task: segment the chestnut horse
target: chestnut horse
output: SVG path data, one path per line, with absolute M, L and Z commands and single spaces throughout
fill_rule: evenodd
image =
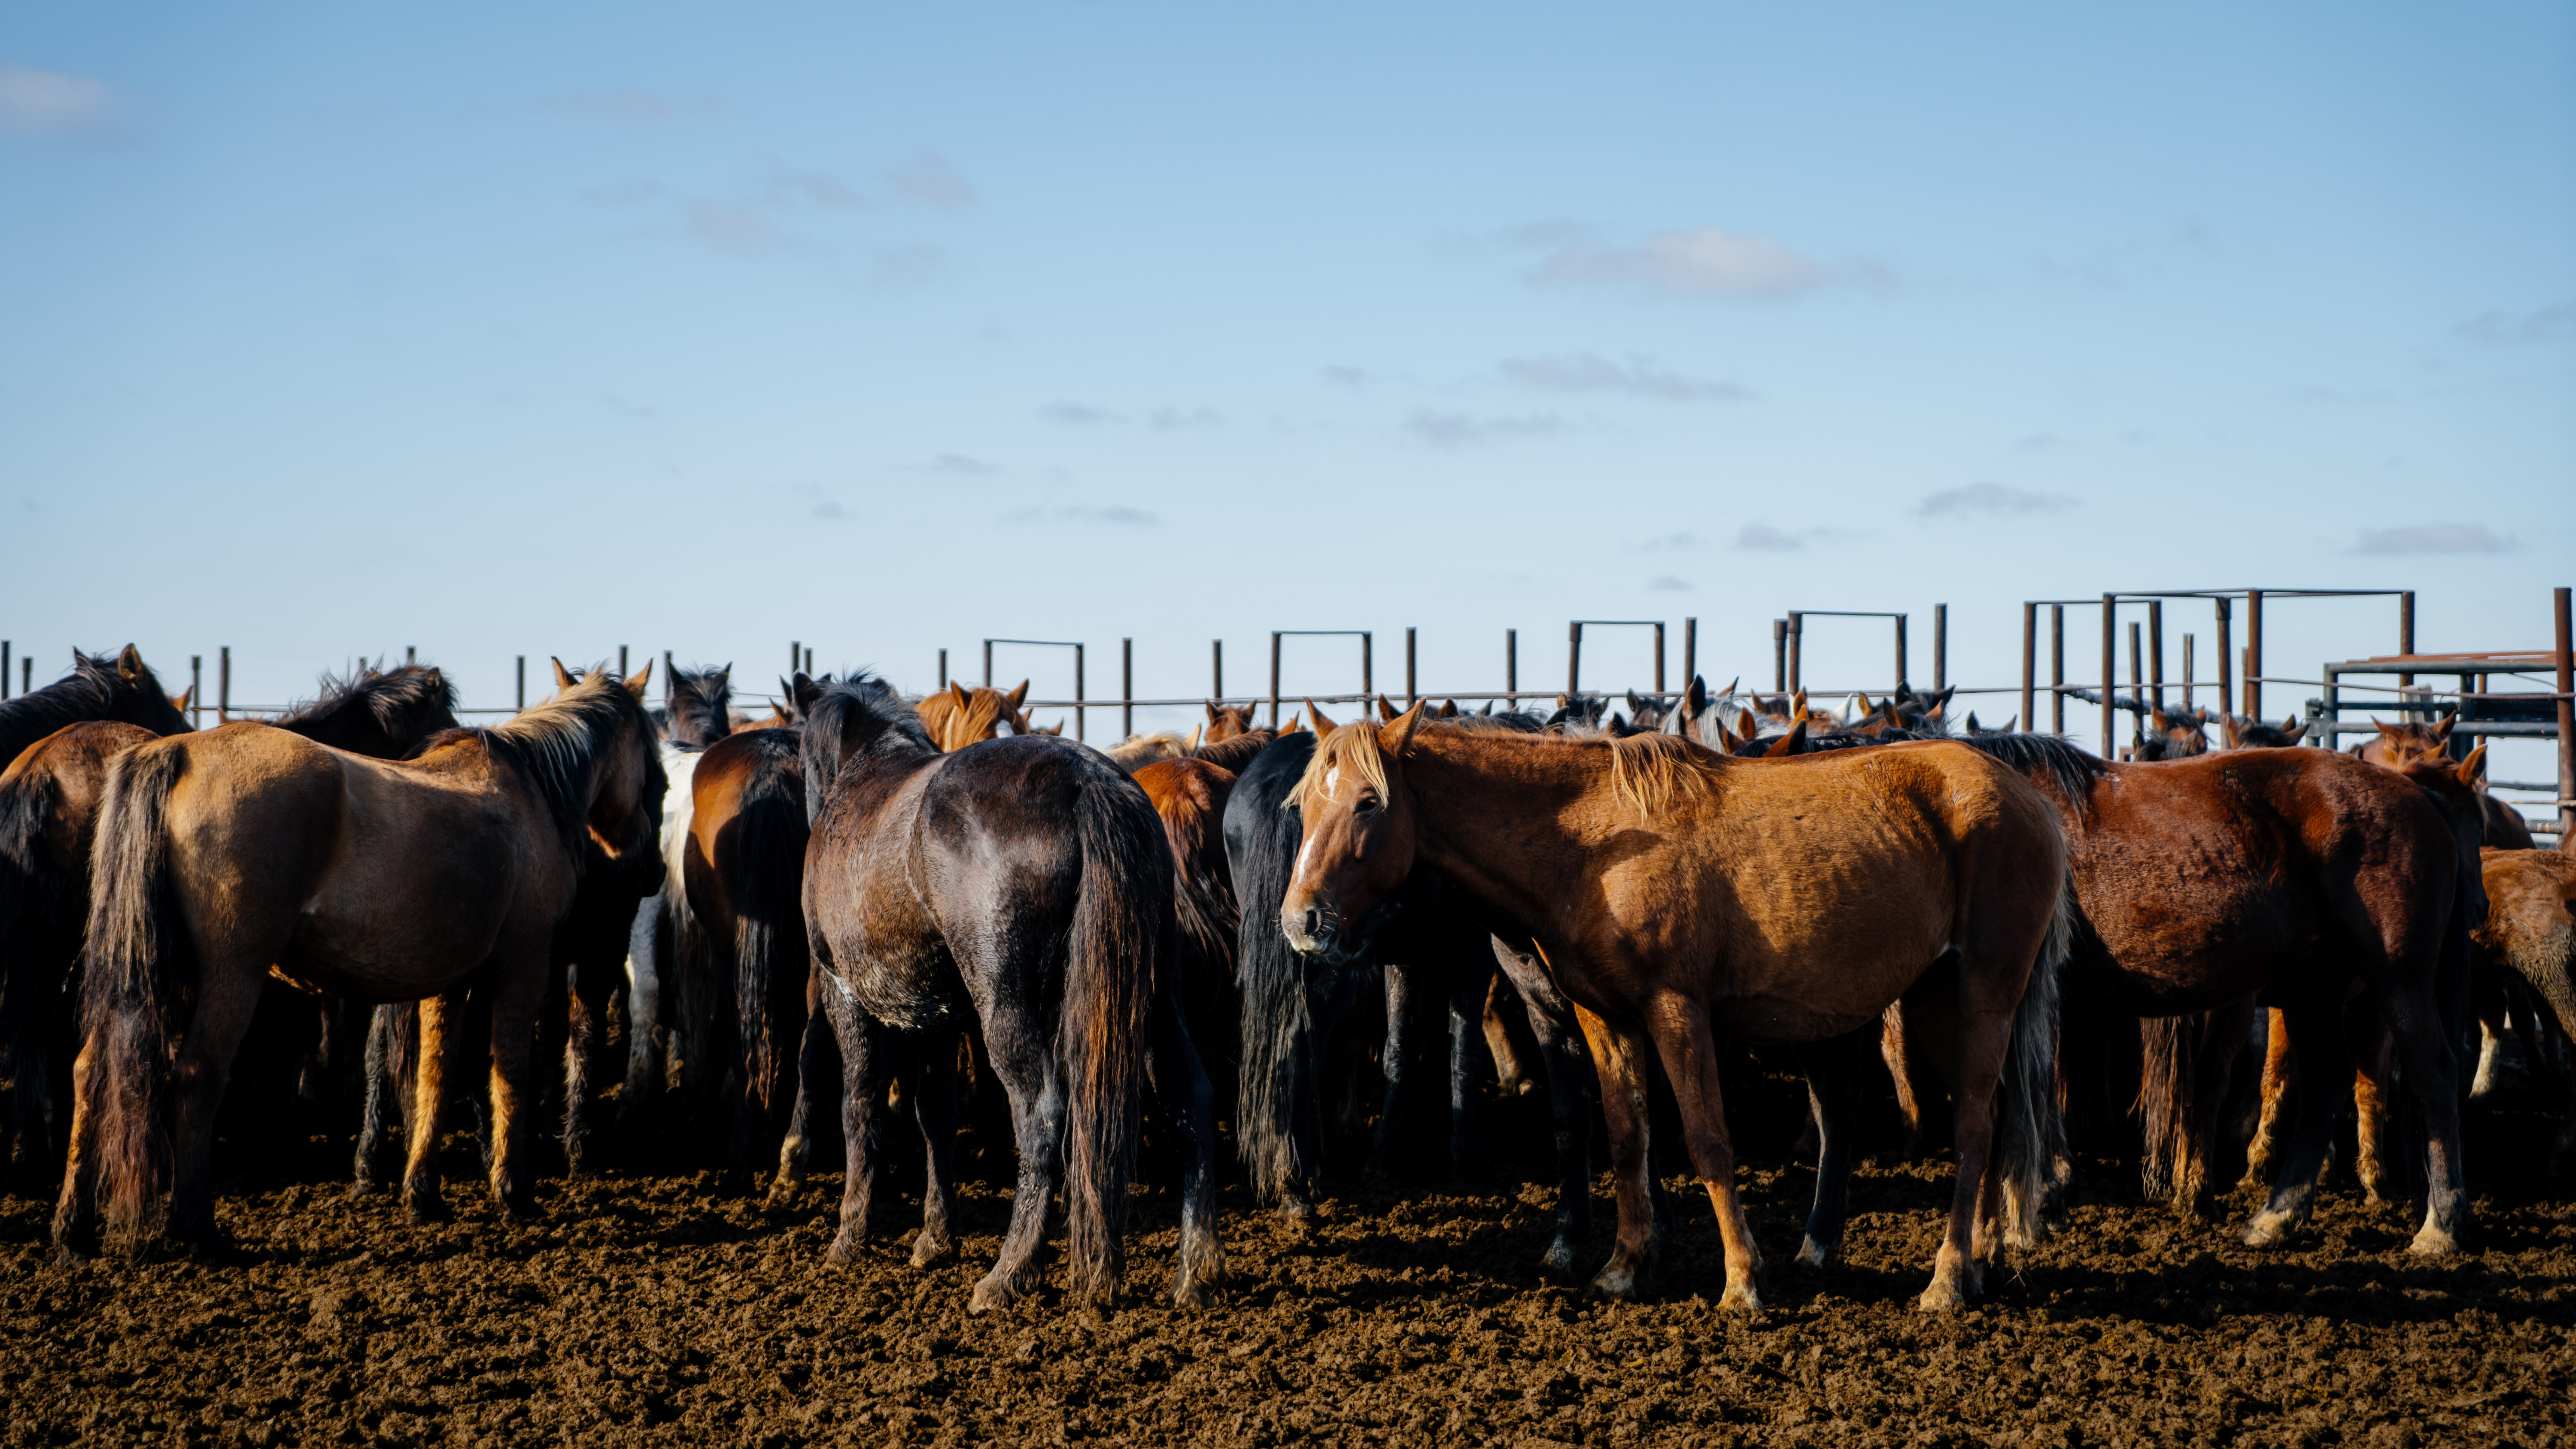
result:
M 1092 750 L 1054 737 L 1016 735 L 941 754 L 913 711 L 883 682 L 865 674 L 825 689 L 799 678 L 797 696 L 808 717 L 802 744 L 811 826 L 802 897 L 826 1012 L 841 1046 L 847 1167 L 840 1228 L 827 1256 L 849 1264 L 867 1233 L 877 1170 L 870 1126 L 897 1055 L 918 1055 L 923 1088 L 911 1094 L 927 1145 L 929 1176 L 916 1265 L 952 1251 L 953 1034 L 975 1019 L 1012 1109 L 1020 1160 L 1012 1218 L 998 1264 L 974 1287 L 970 1311 L 1005 1306 L 1038 1286 L 1040 1242 L 1054 1191 L 1065 1190 L 1072 1300 L 1105 1303 L 1122 1278 L 1130 1159 L 1149 1072 L 1184 1161 L 1181 1242 L 1173 1289 L 1178 1303 L 1201 1304 L 1223 1269 L 1213 1216 L 1211 1096 L 1171 990 L 1173 868 L 1167 839 L 1144 792 Z
M 1619 1200 L 1620 1243 L 1593 1283 L 1605 1296 L 1630 1297 L 1656 1276 L 1662 1249 L 1646 1185 L 1646 1052 L 1658 1051 L 1683 1113 L 1687 1146 L 1717 1213 L 1726 1251 L 1725 1309 L 1758 1308 L 1758 1254 L 1738 1196 L 1718 1080 L 1714 1032 L 1758 1042 L 1820 1042 L 1856 1033 L 1902 996 L 1926 1015 L 1950 1007 L 1963 1078 L 1956 1125 L 1960 1166 L 1949 1226 L 1923 1307 L 1958 1308 L 1979 1286 L 1978 1260 L 1993 1250 L 1978 1209 L 1998 1190 L 2016 1240 L 2036 1240 L 2040 1181 L 2053 1138 L 2054 974 L 2064 948 L 2065 844 L 2048 804 L 2013 772 L 1968 751 L 1927 743 L 1805 757 L 1786 765 L 1742 763 L 1667 735 L 1584 740 L 1420 727 L 1419 705 L 1392 724 L 1345 726 L 1321 741 L 1298 788 L 1304 843 L 1280 919 L 1299 951 L 1328 958 L 1347 947 L 1347 933 L 1420 864 L 1432 865 L 1481 917 L 1529 941 L 1577 1012 L 1601 1078 Z M 1821 1263 L 1841 1228 L 1818 1214 L 1800 1258 Z M 1827 1140 L 1848 1132 L 1857 1100 L 1840 1091 L 1828 1106 Z
M 1006 693 L 982 686 L 970 688 L 956 682 L 921 699 L 914 708 L 935 745 L 941 750 L 952 752 L 973 743 L 1003 735 L 1026 735 L 1034 732 L 1021 706 L 1029 691 L 1029 681 L 1023 680 L 1016 688 Z
M 2576 856 L 2560 851 L 2486 849 L 2482 854 L 2483 877 L 2489 901 L 2489 914 L 2474 936 L 2481 966 L 2515 972 L 2550 1009 L 2562 1031 L 2576 1039 Z M 2571 1080 L 2566 1107 L 2551 1155 L 2550 1171 L 2561 1174 L 2576 1169 L 2576 1080 Z
M 149 1219 L 160 1188 L 171 1191 L 167 1232 L 185 1245 L 210 1247 L 215 1238 L 210 1162 L 215 1111 L 261 983 L 271 971 L 306 988 L 362 1000 L 426 998 L 406 1197 L 415 1221 L 440 1216 L 435 1154 L 444 1088 L 444 1025 L 451 995 L 477 976 L 492 986 L 492 1186 L 507 1216 L 532 1212 L 525 1148 L 534 1013 L 543 997 L 551 938 L 573 901 L 586 840 L 598 838 L 617 856 L 649 850 L 663 782 L 641 698 L 649 670 L 621 683 L 603 669 L 574 684 L 558 662 L 556 696 L 499 727 L 446 732 L 412 762 L 382 763 L 319 746 L 283 730 L 244 725 L 137 745 L 112 761 L 98 831 L 84 965 L 83 1046 L 76 1066 L 72 1143 L 53 1233 L 59 1251 L 76 1255 L 91 1245 L 102 1195 L 111 1240 L 137 1243 L 159 1235 Z
M 168 697 L 131 643 L 116 656 L 73 654 L 73 672 L 54 683 L 0 703 L 0 768 L 4 768 L 35 742 L 67 726 L 88 721 L 115 721 L 144 728 L 159 737 L 190 731 L 185 714 L 186 696 Z
M 2354 1058 L 2342 1023 L 2347 1000 L 2363 987 L 2376 994 L 2430 1132 L 2428 1212 L 2412 1248 L 2425 1255 L 2451 1252 L 2466 1221 L 2451 1048 L 2445 1037 L 2446 1002 L 2454 1004 L 2481 895 L 2453 815 L 2414 781 L 2339 754 L 2313 749 L 2252 749 L 2149 764 L 2108 764 L 2051 735 L 1976 735 L 1964 743 L 2019 770 L 2056 805 L 2066 822 L 2081 923 L 2064 993 L 2069 1016 L 2200 1017 L 2167 1051 L 2148 1045 L 2147 1115 L 2172 1123 L 2175 1201 L 2197 1211 L 2209 1200 L 2208 1170 L 2222 1088 L 2259 1004 L 2279 1007 L 2303 1063 L 2332 1083 L 2349 1079 Z M 2243 1230 L 2248 1246 L 2275 1243 L 2306 1222 L 2335 1117 L 2334 1092 L 2303 1092 L 2297 1124 L 2265 1205 Z

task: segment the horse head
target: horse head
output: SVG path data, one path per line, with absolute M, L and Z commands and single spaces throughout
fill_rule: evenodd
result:
M 115 680 L 113 712 L 110 718 L 138 725 L 164 736 L 189 732 L 192 728 L 183 712 L 181 702 L 162 692 L 161 686 L 132 643 L 128 643 L 114 661 Z M 80 657 L 75 650 L 76 665 Z
M 1418 853 L 1417 814 L 1402 785 L 1401 766 L 1426 712 L 1419 703 L 1391 722 L 1349 724 L 1323 733 L 1291 798 L 1301 812 L 1302 842 L 1281 909 L 1281 926 L 1291 946 L 1304 956 L 1330 963 L 1348 959 L 1363 948 L 1368 932 L 1361 928 L 1380 904 L 1394 896 L 1413 869 Z
M 668 738 L 672 743 L 687 749 L 700 749 L 731 733 L 729 680 L 731 665 L 693 671 L 679 669 L 666 651 L 665 703 L 668 720 Z

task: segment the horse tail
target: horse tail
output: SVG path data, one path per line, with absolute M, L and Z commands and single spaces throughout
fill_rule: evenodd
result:
M 30 772 L 0 793 L 0 1076 L 11 1082 L 12 1110 L 22 1123 L 30 1117 L 35 1100 L 45 1094 L 47 1074 L 47 1006 L 60 992 L 61 980 L 45 981 L 45 962 L 59 959 L 64 880 L 44 856 L 45 825 L 58 803 L 59 784 L 48 772 Z M 11 1124 L 0 1123 L 0 1144 L 6 1143 Z
M 2176 1201 L 2184 1193 L 2191 1166 L 2191 1102 L 2197 1074 L 2203 1022 L 2198 1015 L 2147 1018 L 2140 1021 L 2140 1083 L 2134 1110 L 2141 1120 L 2143 1136 L 2142 1191 L 2150 1201 Z
M 1070 1293 L 1075 1302 L 1107 1303 L 1123 1275 L 1123 1235 L 1128 1184 L 1145 1078 L 1149 1017 L 1171 948 L 1173 871 L 1164 829 L 1139 788 L 1123 779 L 1116 785 L 1086 784 L 1075 800 L 1075 828 L 1082 869 L 1065 961 L 1060 1057 L 1070 1119 L 1066 1184 Z
M 729 828 L 728 892 L 733 904 L 732 977 L 738 1058 L 747 1097 L 766 1118 L 784 1110 L 793 1099 L 808 967 L 800 884 L 807 836 L 804 802 L 792 759 L 784 770 L 772 759 L 746 784 L 738 815 Z
M 147 1215 L 170 1179 L 169 1075 L 180 1006 L 193 954 L 170 865 L 166 836 L 167 803 L 185 767 L 181 751 L 155 742 L 136 746 L 111 761 L 92 859 L 92 896 L 84 961 L 82 1078 L 75 1099 L 88 1105 L 83 1137 L 71 1150 L 94 1158 L 109 1237 L 140 1241 L 149 1235 Z
M 2078 910 L 2071 873 L 2065 878 L 2012 1023 L 2010 1038 L 1997 1089 L 1997 1124 L 1993 1173 L 2001 1189 L 2006 1244 L 2026 1249 L 2044 1242 L 2052 1227 L 2050 1192 L 2067 1151 L 2057 1079 L 2061 972 L 2073 948 Z
M 1317 1094 L 1313 1065 L 1320 1048 L 1307 965 L 1290 947 L 1277 921 L 1301 836 L 1297 813 L 1281 808 L 1279 795 L 1295 773 L 1273 771 L 1244 777 L 1228 807 L 1229 860 L 1238 906 L 1236 965 L 1239 1006 L 1239 1086 L 1236 1127 L 1238 1152 L 1258 1201 L 1272 1204 L 1307 1191 L 1319 1165 L 1308 1160 L 1300 1115 L 1311 1114 Z

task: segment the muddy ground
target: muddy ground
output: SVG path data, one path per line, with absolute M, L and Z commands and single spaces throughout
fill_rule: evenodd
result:
M 921 1271 L 906 1264 L 903 1203 L 860 1268 L 825 1266 L 834 1199 L 819 1183 L 789 1212 L 719 1195 L 712 1175 L 643 1171 L 551 1186 L 541 1226 L 503 1231 L 478 1193 L 451 1184 L 456 1222 L 414 1231 L 387 1197 L 351 1200 L 333 1178 L 335 1155 L 231 1176 L 219 1214 L 235 1245 L 220 1261 L 50 1266 L 44 1201 L 0 1198 L 0 1443 L 888 1443 L 2067 1444 L 2532 1445 L 2568 1441 L 2576 1347 L 2576 1189 L 2538 1176 L 2552 1122 L 2539 1111 L 2472 1109 L 2469 1142 L 2478 1225 L 2470 1252 L 2440 1263 L 2407 1257 L 2408 1223 L 2339 1189 L 2295 1248 L 2259 1253 L 2138 1202 L 2128 1165 L 2092 1158 L 2068 1232 L 1995 1281 L 1982 1308 L 1950 1320 L 1915 1313 L 1950 1182 L 1945 1165 L 1876 1161 L 1860 1175 L 1846 1257 L 1820 1275 L 1789 1269 L 1812 1173 L 1781 1165 L 1786 1141 L 1747 1143 L 1751 1214 L 1767 1259 L 1765 1311 L 1750 1319 L 1718 1315 L 1719 1241 L 1705 1197 L 1680 1177 L 1681 1226 L 1664 1296 L 1639 1304 L 1599 1304 L 1535 1271 L 1550 1221 L 1543 1112 L 1529 1098 L 1498 1104 L 1485 1125 L 1498 1165 L 1484 1189 L 1343 1182 L 1318 1231 L 1296 1233 L 1226 1192 L 1230 1294 L 1216 1311 L 1183 1316 L 1159 1305 L 1176 1238 L 1170 1198 L 1144 1193 L 1127 1304 L 1104 1319 L 1063 1312 L 1056 1294 L 985 1318 L 964 1313 L 969 1285 L 993 1258 L 1010 1203 L 996 1184 L 969 1189 L 961 1260 Z M 447 1154 L 459 1175 L 475 1166 L 469 1142 Z M 1607 1184 L 1592 1252 L 1607 1252 Z

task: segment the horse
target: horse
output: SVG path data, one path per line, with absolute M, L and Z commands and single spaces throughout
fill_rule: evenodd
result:
M 693 774 L 702 750 L 733 732 L 728 665 L 717 669 L 682 670 L 666 656 L 665 698 L 658 754 L 668 786 L 659 829 L 660 888 L 640 902 L 632 917 L 625 967 L 628 989 L 627 1073 L 618 1108 L 619 1122 L 631 1130 L 641 1123 L 646 1108 L 674 1086 L 673 1077 L 698 1085 L 703 1074 L 702 1046 L 674 1024 L 703 1018 L 699 1005 L 713 989 L 714 972 L 704 935 L 687 905 L 684 864 L 694 805 Z
M 876 1172 L 870 1129 L 885 1072 L 907 1048 L 921 1052 L 922 1089 L 909 1094 L 924 1135 L 930 1173 L 914 1263 L 928 1263 L 953 1251 L 954 1187 L 948 1170 L 953 1121 L 953 1034 L 973 1014 L 1011 1106 L 1021 1161 L 1011 1222 L 998 1263 L 973 1288 L 970 1312 L 1005 1306 L 1033 1290 L 1050 1196 L 1062 1185 L 1068 1222 L 1070 1298 L 1105 1305 L 1123 1277 L 1123 1229 L 1133 1141 L 1149 1074 L 1170 1132 L 1183 1146 L 1182 1229 L 1172 1295 L 1181 1306 L 1200 1306 L 1223 1273 L 1214 1217 L 1212 1094 L 1183 1024 L 1170 977 L 1173 867 L 1165 834 L 1142 790 L 1095 752 L 1056 737 L 1013 735 L 942 754 L 918 718 L 883 681 L 864 674 L 827 688 L 796 681 L 808 721 L 802 743 L 811 831 L 802 889 L 811 949 L 843 1061 L 843 1130 L 848 1160 L 839 1231 L 826 1254 L 833 1264 L 853 1263 L 868 1229 Z
M 76 1066 L 72 1143 L 52 1232 L 59 1253 L 77 1258 L 92 1248 L 102 1201 L 110 1245 L 142 1245 L 164 1234 L 197 1251 L 216 1245 L 210 1164 L 214 1115 L 260 983 L 271 972 L 314 991 L 368 1000 L 425 999 L 405 1201 L 415 1223 L 442 1216 L 436 1165 L 447 1015 L 469 977 L 493 989 L 491 1184 L 505 1217 L 533 1215 L 525 1148 L 534 1012 L 543 998 L 551 937 L 571 905 L 588 837 L 618 857 L 649 849 L 663 782 L 641 700 L 650 668 L 621 683 L 603 669 L 576 683 L 557 662 L 557 694 L 501 726 L 444 732 L 410 762 L 377 762 L 317 745 L 285 731 L 245 724 L 138 744 L 112 761 L 97 836 L 83 973 L 83 1047 Z M 148 1220 L 162 1186 L 171 1192 L 166 1226 Z
M 738 1184 L 748 1183 L 753 1156 L 768 1138 L 785 1135 L 800 1080 L 796 1067 L 807 1026 L 810 970 L 799 892 L 809 831 L 799 729 L 774 727 L 737 732 L 708 746 L 698 760 L 691 783 L 693 802 L 679 868 L 688 908 L 708 944 L 714 979 L 688 1026 L 704 1042 L 719 1116 L 728 1120 L 727 1174 Z M 782 1179 L 799 1143 L 782 1144 Z
M 2486 849 L 2481 855 L 2482 875 L 2489 902 L 2488 916 L 2472 935 L 2481 967 L 2514 972 L 2550 1008 L 2561 1031 L 2576 1039 L 2576 855 L 2560 851 Z M 2553 1175 L 2576 1171 L 2576 1077 L 2570 1078 L 2568 1099 L 2548 1162 Z
M 1222 823 L 1237 779 L 1233 772 L 1194 757 L 1156 761 L 1129 772 L 1155 808 L 1175 866 L 1175 945 L 1170 976 L 1188 1034 L 1212 1080 L 1219 1120 L 1234 1117 L 1240 1064 L 1227 1059 L 1211 1063 L 1207 1054 L 1220 1042 L 1231 1048 L 1238 1038 L 1240 1009 L 1236 969 L 1240 913 L 1224 845 Z
M 17 1066 L 18 1104 L 51 1123 L 56 1104 L 70 1096 L 81 925 L 89 910 L 89 862 L 111 759 L 157 735 L 142 726 L 103 720 L 68 726 L 28 748 L 0 777 L 0 1034 Z M 269 723 L 320 743 L 382 758 L 401 758 L 438 730 L 455 727 L 453 688 L 435 668 L 408 666 L 388 673 L 363 667 L 343 679 L 325 675 L 318 697 Z M 359 1034 L 333 1004 L 321 1007 L 320 1061 L 305 1061 L 313 1030 L 306 1003 L 279 988 L 263 992 L 260 1020 L 274 1041 L 267 1053 L 283 1072 L 302 1065 L 306 1082 L 285 1084 L 280 1091 L 310 1091 L 316 1066 L 327 1072 L 338 1040 Z M 48 1124 L 44 1132 L 47 1157 L 58 1156 L 63 1146 Z M 174 733 L 189 732 L 185 718 L 175 712 L 162 721 Z
M 2342 1018 L 2347 998 L 2364 987 L 2376 995 L 2428 1128 L 2431 1189 L 2412 1251 L 2432 1256 L 2453 1251 L 2467 1220 L 2451 1062 L 2443 1025 L 2482 892 L 2464 873 L 2456 821 L 2416 782 L 2328 751 L 2255 749 L 2149 764 L 2103 762 L 2052 735 L 1974 735 L 1962 743 L 2019 771 L 2047 797 L 2066 823 L 2080 924 L 2064 990 L 2069 1016 L 2170 1018 L 2171 1040 L 2148 1039 L 2142 1099 L 2149 1122 L 2151 1184 L 2193 1215 L 2209 1210 L 2208 1168 L 2222 1090 L 2259 1004 L 2278 1007 L 2303 1062 L 2340 1081 L 2353 1061 Z M 2334 1118 L 2329 1092 L 2308 1092 L 2267 1201 L 2241 1232 L 2249 1247 L 2280 1243 L 2307 1221 Z
M 190 731 L 185 712 L 189 696 L 168 697 L 131 643 L 116 656 L 73 654 L 73 672 L 53 683 L 0 703 L 0 768 L 4 768 L 34 743 L 67 726 L 88 721 L 113 721 L 138 726 L 159 737 Z
M 2452 732 L 2459 718 L 2456 712 L 2434 723 L 2394 725 L 2375 721 L 2377 736 L 2344 751 L 2368 762 L 2398 768 L 2417 760 L 2445 758 L 2452 754 Z M 2483 820 L 2485 846 L 2501 849 L 2533 849 L 2537 846 L 2519 810 L 2485 792 L 2481 781 L 2478 804 Z
M 1022 707 L 1030 685 L 1025 679 L 1016 688 L 1006 693 L 982 686 L 971 688 L 955 682 L 917 701 L 914 708 L 938 749 L 951 752 L 982 740 L 1002 735 L 1026 735 L 1034 732 Z
M 2133 758 L 2142 762 L 2192 758 L 2210 753 L 2210 743 L 2204 728 L 2211 717 L 2203 713 L 2185 714 L 2151 706 L 2149 728 L 2142 732 L 2133 752 Z
M 2034 1210 L 2053 1129 L 2054 976 L 2065 947 L 2065 843 L 2048 804 L 2014 773 L 1971 752 L 1926 745 L 1816 756 L 1785 766 L 1744 764 L 1666 734 L 1591 740 L 1422 728 L 1419 706 L 1393 724 L 1337 729 L 1317 746 L 1297 790 L 1304 840 L 1279 919 L 1292 947 L 1328 960 L 1418 863 L 1433 866 L 1481 917 L 1528 941 L 1576 1012 L 1602 1082 L 1619 1203 L 1620 1243 L 1591 1286 L 1606 1297 L 1629 1298 L 1653 1284 L 1663 1252 L 1646 1185 L 1646 1052 L 1657 1050 L 1680 1103 L 1688 1148 L 1719 1218 L 1727 1273 L 1721 1309 L 1757 1309 L 1759 1258 L 1736 1189 L 1715 1057 L 1715 1030 L 1755 1042 L 1848 1043 L 1901 996 L 1926 1013 L 1952 1005 L 1963 1080 L 1958 1113 L 1959 1173 L 1948 1231 L 1921 1306 L 1936 1312 L 1963 1306 L 1996 1244 L 1978 1210 L 1990 1191 L 2002 1200 L 2005 1236 L 2033 1243 L 2046 1229 Z M 1855 1096 L 1812 1073 L 1828 1157 L 1800 1260 L 1821 1265 L 1839 1239 Z

